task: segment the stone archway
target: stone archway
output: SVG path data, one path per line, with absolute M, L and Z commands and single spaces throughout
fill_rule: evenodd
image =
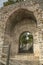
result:
M 31 62 L 31 61 L 37 63 L 38 61 L 36 60 L 39 60 L 39 56 L 37 55 L 37 57 L 35 59 L 35 54 L 38 54 L 36 52 L 34 54 L 34 45 L 36 40 L 34 40 L 35 35 L 37 31 L 37 21 L 32 11 L 30 11 L 26 9 L 21 8 L 19 9 L 18 9 L 15 11 L 13 13 L 8 19 L 6 23 L 5 33 L 4 40 L 4 45 L 12 44 L 11 45 L 11 50 L 10 55 L 10 59 L 13 58 L 17 60 L 17 62 L 21 61 L 20 62 L 22 61 L 23 62 L 27 61 L 26 60 Z M 24 54 L 21 54 L 21 55 L 18 53 L 19 49 L 18 51 L 19 47 L 19 38 L 21 33 L 25 31 L 28 31 L 32 33 L 33 37 L 33 41 L 34 39 L 33 44 L 33 53 L 31 54 L 32 53 L 28 54 L 30 53 L 26 54 L 28 53 Z M 33 59 L 30 60 L 30 59 L 31 57 Z M 5 50 L 5 48 L 2 49 Z M 15 60 L 14 62 L 16 63 Z M 23 59 L 24 57 L 24 61 Z M 25 58 L 25 56 L 26 56 L 26 57 Z M 18 60 L 19 60 L 20 61 L 18 61 Z M 29 57 L 30 57 L 30 58 L 29 58 Z
M 18 40 L 21 33 L 25 31 L 27 31 L 27 30 L 31 32 L 34 38 L 34 54 L 32 55 L 32 57 L 30 57 L 30 58 L 32 58 L 33 61 L 33 57 L 36 60 L 36 58 L 38 58 L 38 61 L 40 56 L 39 56 L 40 55 L 39 52 L 40 52 L 40 47 L 39 46 L 40 43 L 42 43 L 42 42 L 40 42 L 40 39 L 41 39 L 41 32 L 43 32 L 41 31 L 42 29 L 41 27 L 43 26 L 41 25 L 43 21 L 42 14 L 43 14 L 43 11 L 41 9 L 39 9 L 39 4 L 36 3 L 34 2 L 29 2 L 27 1 L 27 2 L 18 3 L 15 5 L 12 6 L 12 5 L 8 6 L 8 8 L 5 7 L 5 8 L 3 8 L 1 14 L 3 14 L 1 22 L 2 21 L 2 28 L 1 28 L 1 32 L 4 30 L 4 32 L 3 33 L 0 33 L 0 35 L 2 34 L 3 38 L 0 36 L 1 39 L 1 43 L 4 43 L 4 46 L 6 44 L 12 43 L 12 46 L 13 48 L 11 48 L 11 52 L 12 52 L 12 49 L 15 49 L 15 51 L 13 51 L 13 53 L 11 53 L 11 56 L 14 56 L 13 54 L 17 55 L 18 54 L 18 43 L 20 42 Z M 24 56 L 22 55 L 18 57 L 18 56 L 16 56 L 16 60 L 17 60 L 17 57 L 19 61 L 21 56 L 21 60 L 23 60 L 23 58 L 24 58 L 24 60 L 30 60 L 28 59 L 29 58 L 29 56 L 27 55 L 25 56 L 25 55 Z M 13 47 L 15 41 L 15 46 Z M 3 10 L 4 10 L 4 13 Z M 37 55 L 38 52 L 38 55 Z M 5 10 L 5 9 L 7 9 Z M 28 22 L 28 21 L 30 21 Z M 31 24 L 33 24 L 31 25 Z M 4 28 L 2 29 L 2 28 Z M 34 28 L 36 28 L 34 29 Z M 15 37 L 17 37 L 15 38 Z M 3 39 L 5 39 L 3 40 Z M 37 50 L 39 50 L 37 51 Z M 36 56 L 38 56 L 36 57 Z M 29 24 L 29 25 L 28 24 Z M 17 33 L 18 32 L 18 33 Z M 17 44 L 16 44 L 17 43 Z M 15 48 L 16 48 L 16 49 Z M 25 57 L 25 58 L 24 57 Z M 28 58 L 27 57 L 28 57 Z
M 34 38 L 34 35 L 37 31 L 37 22 L 33 13 L 34 12 L 29 11 L 25 9 L 19 9 L 13 13 L 9 18 L 7 21 L 6 25 L 5 34 L 5 39 L 4 43 L 7 44 L 11 43 L 12 46 L 12 51 L 14 52 L 11 52 L 11 56 L 12 55 L 18 54 L 18 50 L 19 42 L 19 37 L 22 32 L 26 31 L 30 31 L 33 35 Z M 13 51 L 14 48 L 16 50 Z M 35 28 L 35 29 L 34 30 L 34 28 Z

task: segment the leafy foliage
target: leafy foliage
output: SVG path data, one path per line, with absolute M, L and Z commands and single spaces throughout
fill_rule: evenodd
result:
M 33 41 L 33 36 L 31 35 L 27 35 L 27 36 L 23 34 L 22 36 L 21 34 L 20 41 L 23 45 L 24 44 L 30 43 L 30 45 Z M 28 40 L 27 38 L 28 36 Z
M 33 53 L 33 36 L 30 32 L 26 31 L 27 32 L 23 32 L 21 35 L 19 40 L 20 42 L 19 52 L 22 53 L 29 53 L 27 52 L 32 53 Z
M 14 4 L 14 1 L 12 1 L 8 0 L 8 1 L 3 3 L 5 7 L 6 6 L 7 6 L 11 4 Z
M 8 6 L 8 5 L 16 3 L 17 2 L 22 1 L 24 0 L 8 0 L 8 1 L 3 3 L 4 6 Z

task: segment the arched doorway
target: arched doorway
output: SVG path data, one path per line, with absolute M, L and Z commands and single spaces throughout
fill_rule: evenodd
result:
M 22 8 L 15 11 L 13 14 L 9 17 L 9 19 L 7 20 L 7 23 L 6 23 L 6 28 L 5 28 L 4 47 L 5 45 L 11 44 L 11 52 L 10 52 L 10 56 L 12 58 L 12 57 L 20 60 L 20 53 L 21 53 L 21 48 L 23 48 L 22 51 L 23 53 L 21 54 L 22 55 L 21 57 L 21 59 L 24 57 L 26 61 L 26 58 L 24 56 L 25 56 L 25 54 L 24 54 L 24 56 L 23 56 L 23 53 L 26 53 L 27 54 L 28 53 L 28 55 L 26 55 L 27 56 L 29 57 L 30 56 L 30 57 L 33 56 L 33 58 L 32 59 L 34 59 L 34 36 L 37 31 L 37 22 L 35 16 L 34 16 L 33 12 L 29 11 L 27 9 L 23 9 Z M 29 38 L 28 40 L 23 40 L 26 41 L 26 44 L 23 44 L 23 46 L 21 44 L 20 39 L 27 35 L 27 38 Z M 6 54 L 6 49 L 5 48 L 3 48 L 3 51 Z M 15 55 L 19 55 L 19 57 Z M 23 34 L 23 37 L 22 37 L 22 34 Z M 30 39 L 30 37 L 33 37 Z M 29 39 L 31 42 L 29 42 Z M 28 43 L 30 43 L 29 45 Z M 25 46 L 25 48 L 23 48 Z M 27 60 L 29 59 L 27 58 Z M 18 57 L 18 58 L 15 57 Z M 25 35 L 25 34 L 27 34 Z M 18 53 L 18 52 L 20 52 Z M 29 34 L 29 35 L 28 34 Z M 25 38 L 24 38 L 25 39 Z M 31 41 L 32 40 L 32 41 Z M 27 42 L 28 42 L 28 43 Z M 20 45 L 19 44 L 20 44 Z M 22 47 L 21 47 L 22 46 Z M 30 56 L 31 55 L 31 56 Z
M 39 32 L 41 32 L 39 31 L 39 28 L 41 28 L 41 25 L 40 24 L 42 24 L 42 21 L 40 21 L 40 17 L 42 19 L 42 16 L 41 15 L 42 15 L 41 10 L 39 9 L 39 5 L 37 3 L 35 3 L 34 2 L 32 3 L 32 2 L 28 2 L 26 1 L 26 2 L 20 3 L 19 4 L 17 3 L 17 5 L 14 5 L 14 6 L 11 5 L 11 7 L 10 6 L 8 6 L 8 9 L 6 8 L 6 10 L 3 12 L 6 13 L 5 17 L 4 18 L 7 18 L 3 20 L 3 17 L 2 17 L 2 22 L 4 22 L 4 24 L 5 26 L 2 25 L 4 27 L 4 33 L 6 34 L 4 35 L 4 47 L 5 45 L 11 44 L 11 53 L 10 53 L 10 57 L 15 59 L 15 56 L 18 63 L 18 58 L 19 60 L 28 60 L 29 62 L 32 59 L 32 62 L 33 60 L 36 62 L 36 59 L 39 60 L 39 56 L 40 56 L 40 49 L 39 49 L 40 47 L 39 47 L 39 43 L 41 43 L 41 42 L 39 42 L 40 38 L 38 38 L 38 36 L 40 37 L 39 35 L 41 34 Z M 35 43 L 33 44 L 33 54 L 32 55 L 31 54 L 29 55 L 29 52 L 28 55 L 25 56 L 25 54 L 23 55 L 21 54 L 21 55 L 19 55 L 19 57 L 15 55 L 18 55 L 19 50 L 18 49 L 19 49 L 19 38 L 22 32 L 23 33 L 23 32 L 28 31 L 32 33 L 32 36 L 33 36 L 33 42 Z M 6 51 L 6 48 L 2 49 Z M 23 65 L 25 65 L 24 63 Z M 31 56 L 31 57 L 28 57 Z M 35 61 L 34 58 L 35 58 Z M 36 20 L 36 19 L 38 19 Z M 37 55 L 35 56 L 35 55 Z M 36 57 L 36 56 L 38 56 Z M 30 59 L 30 58 L 32 58 Z M 37 64 L 35 63 L 37 65 Z M 37 27 L 38 26 L 38 27 Z M 39 35 L 38 34 L 39 34 Z M 38 53 L 39 53 L 39 54 Z M 38 55 L 37 54 L 38 54 Z M 12 57 L 13 56 L 13 57 Z M 25 57 L 24 56 L 25 56 Z M 23 61 L 24 62 L 24 61 Z M 20 64 L 21 65 L 21 64 Z M 31 65 L 32 65 L 32 64 Z
M 34 47 L 33 49 L 34 43 L 33 42 L 35 41 L 34 38 L 34 36 L 37 31 L 37 22 L 35 17 L 33 13 L 33 12 L 30 11 L 26 9 L 21 8 L 19 9 L 18 9 L 14 12 L 11 14 L 11 17 L 10 15 L 6 23 L 5 33 L 4 40 L 4 45 L 12 44 L 11 45 L 10 57 L 10 61 L 11 60 L 16 59 L 18 63 L 20 61 L 21 63 L 21 60 L 23 64 L 23 62 L 28 61 L 29 61 L 28 64 L 30 61 L 34 62 L 34 58 L 35 60 L 35 62 L 36 64 L 38 59 L 39 61 L 39 56 L 37 59 L 37 56 L 35 59 L 34 53 Z M 28 40 L 25 40 L 22 42 L 26 41 L 26 42 L 26 44 L 22 44 L 24 45 L 21 47 L 21 42 L 20 41 L 21 37 L 23 39 L 25 39 L 24 36 L 26 36 L 25 33 L 26 35 L 27 33 L 27 38 L 29 38 Z M 6 55 L 6 48 L 3 48 L 3 51 Z M 29 42 L 27 43 L 28 42 L 27 41 L 31 40 L 32 39 L 32 40 L 33 41 L 31 42 L 33 43 Z M 24 47 L 25 46 L 26 47 L 21 50 L 21 48 Z M 21 52 L 26 53 L 26 55 L 24 54 L 22 54 L 23 53 Z M 29 37 L 28 36 L 28 34 L 30 34 Z M 30 39 L 30 38 L 31 36 L 32 38 Z M 29 44 L 28 43 L 31 43 L 31 44 Z M 14 61 L 16 64 L 15 60 Z M 22 36 L 23 33 L 23 37 Z M 21 54 L 19 54 L 20 52 Z M 19 53 L 18 54 L 18 52 L 19 52 Z M 29 54 L 29 53 L 30 53 L 31 54 Z M 12 58 L 13 58 L 14 59 L 12 59 Z M 30 58 L 31 58 L 31 59 L 30 60 Z M 18 60 L 19 60 L 19 61 L 18 62 Z M 25 64 L 26 63 L 24 63 L 24 64 Z M 30 62 L 30 64 L 31 64 L 31 63 Z M 27 53 L 28 53 L 28 54 L 27 54 Z
M 26 32 L 21 33 L 19 40 L 19 53 L 33 53 L 33 35 L 28 31 L 24 31 Z
M 19 47 L 19 38 L 22 32 L 23 34 L 24 31 L 28 31 L 32 33 L 33 37 L 34 40 L 34 34 L 37 30 L 37 22 L 35 17 L 33 13 L 33 12 L 26 10 L 28 9 L 21 9 L 23 8 L 19 9 L 12 14 L 7 21 L 5 31 L 5 39 L 4 37 L 5 41 L 4 39 L 4 44 L 9 44 L 10 42 L 12 46 L 11 49 L 11 54 L 12 56 L 16 54 L 18 54 L 19 50 L 18 51 Z M 16 50 L 13 50 L 14 49 Z

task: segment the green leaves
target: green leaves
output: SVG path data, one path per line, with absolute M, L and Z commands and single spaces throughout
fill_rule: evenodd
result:
M 4 6 L 8 6 L 8 5 L 16 3 L 13 1 L 15 0 L 8 0 L 8 1 L 3 3 Z
M 19 44 L 19 48 L 20 46 L 19 51 L 21 53 L 29 53 L 27 52 L 32 53 L 33 53 L 33 36 L 30 32 L 26 31 L 24 32 L 20 35 L 19 42 L 20 40 Z
M 3 3 L 5 7 L 6 6 L 7 6 L 14 3 L 15 2 L 5 2 Z
M 7 6 L 11 4 L 15 4 L 16 2 L 20 2 L 25 0 L 8 0 L 8 1 L 3 3 L 4 6 Z
M 24 34 L 21 35 L 20 39 L 20 43 L 25 44 L 30 43 L 30 45 L 33 41 L 33 36 L 29 34 L 29 35 L 24 33 Z

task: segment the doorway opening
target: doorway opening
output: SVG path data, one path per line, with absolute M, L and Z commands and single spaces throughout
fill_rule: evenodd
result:
M 33 36 L 30 32 L 26 31 L 22 33 L 21 34 L 19 40 L 19 53 L 33 53 Z

